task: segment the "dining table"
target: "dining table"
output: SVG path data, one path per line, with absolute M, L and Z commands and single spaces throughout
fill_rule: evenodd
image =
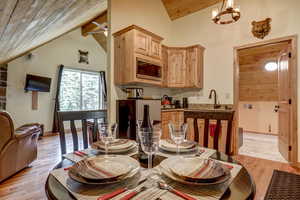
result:
M 240 170 L 231 183 L 226 191 L 220 199 L 239 200 L 243 200 L 254 199 L 256 187 L 253 179 L 250 174 L 245 167 L 244 167 L 237 161 L 232 158 L 232 157 L 221 152 L 217 151 L 211 155 L 210 158 L 220 161 L 241 165 L 241 170 Z M 49 174 L 49 175 L 45 184 L 45 190 L 48 200 L 76 200 L 75 196 L 64 187 L 53 175 Z M 67 159 L 63 159 L 54 169 L 58 169 L 62 168 L 66 169 L 75 163 Z M 162 161 L 166 159 L 167 157 L 159 155 L 155 155 L 153 162 L 153 167 L 159 165 Z M 140 163 L 142 168 L 147 168 L 147 163 Z M 137 154 L 130 156 L 135 159 L 139 160 Z

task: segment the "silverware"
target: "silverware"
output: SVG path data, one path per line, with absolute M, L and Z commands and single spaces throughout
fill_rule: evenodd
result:
M 121 200 L 128 200 L 132 198 L 142 192 L 146 191 L 148 188 L 149 187 L 144 186 L 131 192 L 120 199 Z
M 121 188 L 110 193 L 104 195 L 98 198 L 97 200 L 108 200 L 126 191 L 134 188 L 140 185 L 146 181 L 147 179 L 145 178 L 141 180 L 136 184 L 137 183 L 132 184 L 127 187 L 123 188 Z
M 157 182 L 159 188 L 165 190 L 166 190 L 173 193 L 178 196 L 186 200 L 196 200 L 196 199 L 190 196 L 189 195 L 175 189 L 169 185 L 167 184 L 163 181 L 158 181 L 160 182 Z

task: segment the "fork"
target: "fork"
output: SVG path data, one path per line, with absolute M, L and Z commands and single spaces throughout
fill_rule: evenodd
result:
M 178 196 L 186 200 L 196 200 L 196 199 L 186 194 L 175 189 L 169 185 L 167 184 L 163 181 L 158 181 L 160 182 L 157 182 L 159 188 L 165 190 L 166 190 L 173 193 Z

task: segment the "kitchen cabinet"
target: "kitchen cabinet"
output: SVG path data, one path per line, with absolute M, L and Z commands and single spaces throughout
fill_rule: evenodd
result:
M 161 57 L 161 41 L 164 39 L 159 36 L 146 30 L 134 25 L 132 25 L 113 34 L 114 38 L 114 60 L 115 82 L 118 85 L 143 84 L 147 84 L 160 86 L 162 85 L 163 73 Z
M 169 122 L 178 123 L 183 123 L 184 121 L 184 114 L 183 110 L 178 110 L 180 111 L 162 111 L 161 114 L 161 120 L 162 130 L 162 134 L 161 138 L 164 139 L 170 139 L 169 129 L 168 128 L 168 124 Z
M 203 88 L 203 59 L 204 47 L 197 45 L 186 47 L 168 47 L 161 44 L 163 38 L 153 33 L 135 25 L 132 25 L 113 34 L 114 38 L 114 62 L 115 84 L 120 85 L 134 85 L 138 84 L 142 85 L 147 84 L 168 88 Z
M 168 74 L 167 78 L 168 82 L 168 87 L 177 88 L 181 88 L 185 87 L 186 83 L 187 73 L 186 75 L 187 70 L 186 57 L 186 51 L 187 50 L 183 49 L 170 48 L 168 52 L 168 70 L 167 74 Z
M 166 80 L 163 85 L 169 88 L 203 88 L 203 58 L 204 48 L 199 45 L 187 47 L 169 47 L 163 46 L 162 54 L 162 59 L 164 70 L 164 80 Z

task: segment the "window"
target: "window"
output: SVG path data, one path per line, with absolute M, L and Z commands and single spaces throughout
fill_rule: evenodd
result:
M 104 85 L 102 84 L 100 72 L 94 72 L 65 68 L 62 73 L 62 77 L 61 81 L 59 98 L 60 104 L 60 110 L 63 111 L 91 110 L 104 109 L 104 98 L 103 89 Z

